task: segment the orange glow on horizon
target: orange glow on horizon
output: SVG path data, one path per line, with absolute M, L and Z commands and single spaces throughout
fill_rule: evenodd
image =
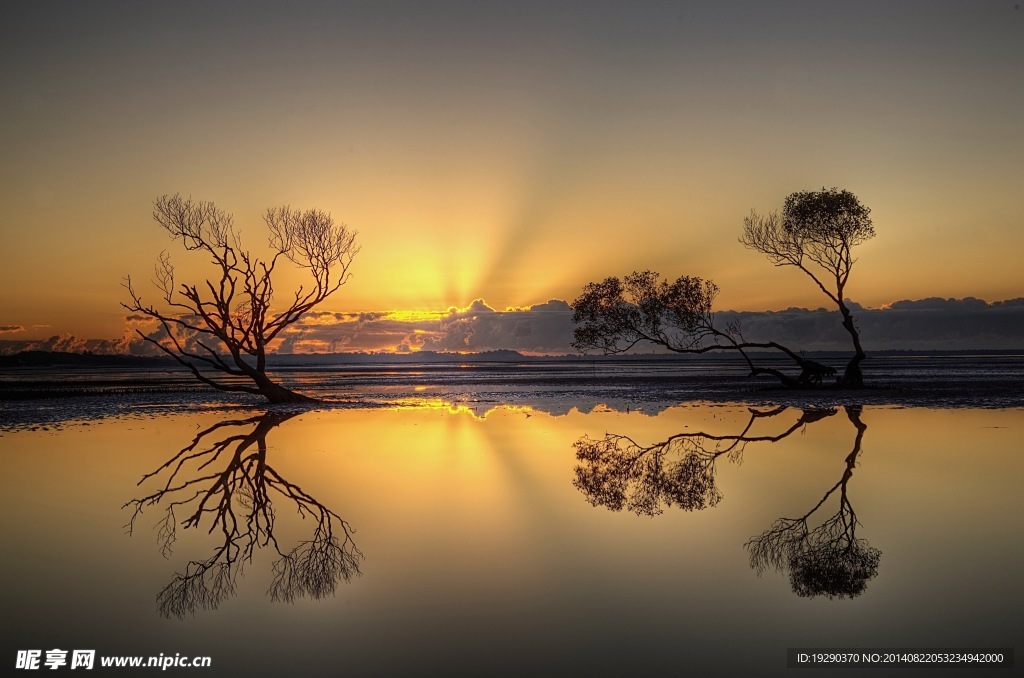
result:
M 642 270 L 712 279 L 721 287 L 717 309 L 756 311 L 828 305 L 806 276 L 776 268 L 737 242 L 746 214 L 779 209 L 788 193 L 830 186 L 851 190 L 871 209 L 878 236 L 860 248 L 847 296 L 869 309 L 902 299 L 977 297 L 991 302 L 1024 296 L 1015 253 L 1024 250 L 1024 209 L 1020 200 L 1020 12 L 981 3 L 932 7 L 926 16 L 898 9 L 818 7 L 810 13 L 754 5 L 737 14 L 722 3 L 693 11 L 685 22 L 669 4 L 591 12 L 584 2 L 519 11 L 490 2 L 468 13 L 408 8 L 419 21 L 406 23 L 372 3 L 355 13 L 324 6 L 306 12 L 275 5 L 252 7 L 242 25 L 228 7 L 210 7 L 202 23 L 172 13 L 161 23 L 123 12 L 116 25 L 83 8 L 55 19 L 31 2 L 5 17 L 12 26 L 2 48 L 10 69 L 3 129 L 12 131 L 0 164 L 4 243 L 0 255 L 0 337 L 114 339 L 123 331 L 123 275 L 147 284 L 161 249 L 171 253 L 180 280 L 200 284 L 210 275 L 208 259 L 168 239 L 150 217 L 153 199 L 174 192 L 213 202 L 233 214 L 245 247 L 262 256 L 267 242 L 262 210 L 279 205 L 322 209 L 357 231 L 361 248 L 348 282 L 317 311 L 388 310 L 396 321 L 425 321 L 482 298 L 495 310 L 576 298 L 587 283 Z M 273 280 L 282 301 L 303 285 L 305 273 L 282 260 Z M 171 49 L 167 36 L 177 36 L 194 50 Z M 820 53 L 820 35 L 833 36 L 826 59 Z
M 475 406 L 447 400 L 440 398 L 419 398 L 403 400 L 384 409 L 391 410 L 410 410 L 443 412 L 450 415 L 459 415 L 466 416 L 473 420 L 482 421 L 495 414 L 522 414 L 529 416 L 540 413 L 530 406 L 522 406 L 502 404 L 487 404 Z

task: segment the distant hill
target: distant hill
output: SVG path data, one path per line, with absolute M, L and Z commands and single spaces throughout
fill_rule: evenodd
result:
M 279 368 L 333 365 L 374 364 L 516 363 L 554 361 L 574 361 L 587 362 L 602 361 L 655 362 L 686 361 L 705 362 L 719 360 L 732 362 L 740 359 L 733 351 L 698 355 L 684 355 L 669 353 L 617 355 L 581 355 L 577 354 L 533 356 L 525 355 L 513 350 L 496 350 L 476 353 L 453 353 L 426 351 L 401 353 L 269 354 L 268 366 Z M 38 351 L 25 351 L 9 355 L 0 355 L 0 368 L 65 367 L 86 367 L 180 368 L 180 364 L 170 357 Z M 1020 355 L 1023 351 L 1005 350 L 885 350 L 868 352 L 870 357 L 989 355 Z M 849 351 L 809 351 L 804 354 L 809 358 L 846 361 L 849 357 Z
M 25 351 L 9 355 L 0 355 L 0 368 L 7 367 L 89 366 L 108 367 L 171 367 L 179 363 L 168 357 L 149 357 L 120 354 L 102 354 L 59 352 L 39 351 Z

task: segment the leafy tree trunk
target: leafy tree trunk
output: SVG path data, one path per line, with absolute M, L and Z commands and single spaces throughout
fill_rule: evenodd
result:
M 854 355 L 849 362 L 840 381 L 845 386 L 849 387 L 860 388 L 864 386 L 863 375 L 860 368 L 860 364 L 866 357 L 860 342 L 859 333 L 856 328 L 853 317 L 848 307 L 840 300 L 839 307 L 843 317 L 842 325 L 851 335 L 855 351 Z
M 720 331 L 709 325 L 709 332 L 715 336 L 723 338 L 734 348 L 738 351 L 749 367 L 751 377 L 763 375 L 771 376 L 779 380 L 784 386 L 792 388 L 802 385 L 800 381 L 776 369 L 756 366 L 743 348 L 770 348 L 778 350 L 786 354 L 793 359 L 803 368 L 803 359 L 787 348 L 775 342 L 758 343 L 744 342 L 738 342 L 728 333 Z M 714 347 L 727 349 L 731 346 L 718 346 Z

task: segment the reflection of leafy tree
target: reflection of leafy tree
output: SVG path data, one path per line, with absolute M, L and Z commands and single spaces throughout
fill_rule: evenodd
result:
M 347 581 L 358 574 L 363 555 L 354 542 L 350 525 L 295 484 L 284 479 L 267 462 L 267 432 L 298 414 L 275 412 L 242 419 L 222 421 L 198 433 L 190 443 L 159 468 L 143 477 L 139 483 L 164 474 L 163 486 L 152 493 L 124 504 L 134 510 L 127 526 L 129 534 L 145 508 L 163 505 L 164 515 L 157 528 L 162 554 L 169 558 L 180 524 L 184 529 L 204 527 L 208 520 L 208 533 L 218 533 L 219 543 L 208 559 L 191 561 L 156 597 L 161 615 L 180 618 L 199 609 L 214 609 L 234 593 L 241 573 L 258 548 L 273 547 L 279 557 L 272 565 L 273 579 L 268 592 L 272 600 L 291 602 L 304 595 L 317 600 L 334 593 L 339 580 Z M 294 502 L 300 516 L 317 521 L 311 538 L 286 551 L 281 548 L 274 534 L 276 516 L 271 498 L 274 494 Z M 188 514 L 179 522 L 178 513 Z
M 641 446 L 627 435 L 607 434 L 599 440 L 584 436 L 575 443 L 577 459 L 583 463 L 576 467 L 574 484 L 594 506 L 600 505 L 616 511 L 626 508 L 639 515 L 656 515 L 663 512 L 663 507 L 675 506 L 690 511 L 716 506 L 722 496 L 715 483 L 715 463 L 719 456 L 726 455 L 734 461 L 739 461 L 747 442 L 775 442 L 788 436 L 807 424 L 835 414 L 835 409 L 813 409 L 802 412 L 798 420 L 779 435 L 752 435 L 751 430 L 756 420 L 780 415 L 786 408 L 780 407 L 770 411 L 750 410 L 750 417 L 744 429 L 738 435 L 714 435 L 702 432 L 680 433 L 653 445 Z
M 856 537 L 857 518 L 847 494 L 847 487 L 859 455 L 866 426 L 860 419 L 861 408 L 846 406 L 846 412 L 857 431 L 853 448 L 846 460 L 846 466 L 841 478 L 810 511 L 798 518 L 782 518 L 776 521 L 769 530 L 747 542 L 751 565 L 759 574 L 769 567 L 781 572 L 788 571 L 793 590 L 802 597 L 852 598 L 863 593 L 869 580 L 877 575 L 881 552 L 869 546 L 867 541 Z M 807 521 L 839 490 L 839 507 L 837 513 L 812 529 Z

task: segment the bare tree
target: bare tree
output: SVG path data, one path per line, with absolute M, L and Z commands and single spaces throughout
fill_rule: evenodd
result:
M 852 255 L 852 249 L 875 235 L 869 211 L 854 194 L 846 190 L 824 189 L 820 191 L 793 193 L 786 198 L 781 217 L 775 212 L 763 217 L 754 210 L 744 221 L 744 231 L 739 241 L 749 248 L 764 254 L 775 266 L 793 266 L 807 274 L 838 308 L 842 316 L 842 325 L 851 336 L 855 353 L 846 368 L 840 383 L 853 387 L 864 386 L 860 363 L 866 358 L 853 316 L 844 298 L 851 271 L 856 260 Z
M 759 574 L 769 568 L 789 573 L 792 590 L 802 597 L 852 598 L 863 593 L 869 580 L 877 575 L 881 552 L 856 535 L 858 520 L 848 496 L 848 484 L 853 474 L 866 428 L 860 417 L 860 406 L 846 406 L 847 416 L 857 431 L 852 450 L 846 458 L 842 477 L 809 512 L 796 518 L 780 518 L 768 530 L 745 544 L 750 556 L 750 564 Z M 837 513 L 812 528 L 809 520 L 838 490 L 839 496 Z
M 272 412 L 247 418 L 221 421 L 199 432 L 191 442 L 156 470 L 143 476 L 139 484 L 161 476 L 161 483 L 152 493 L 125 503 L 133 512 L 125 530 L 130 534 L 145 509 L 162 506 L 164 516 L 157 522 L 157 534 L 163 556 L 170 557 L 179 528 L 205 528 L 220 539 L 209 558 L 190 561 L 157 596 L 158 609 L 163 616 L 181 618 L 200 609 L 215 609 L 235 592 L 238 578 L 257 550 L 270 547 L 279 555 L 272 566 L 273 579 L 268 592 L 272 600 L 290 602 L 305 595 L 316 600 L 333 594 L 340 579 L 346 581 L 359 574 L 363 555 L 354 542 L 352 526 L 297 485 L 283 478 L 268 462 L 267 433 L 299 413 L 295 412 Z M 274 533 L 277 515 L 272 504 L 274 495 L 293 503 L 299 516 L 315 521 L 312 537 L 286 551 L 281 548 Z
M 712 306 L 719 289 L 712 281 L 697 277 L 683 276 L 670 283 L 653 271 L 633 272 L 624 278 L 610 277 L 599 283 L 589 283 L 579 297 L 572 302 L 574 329 L 574 347 L 581 351 L 597 350 L 607 355 L 623 353 L 643 342 L 660 346 L 677 353 L 699 354 L 711 351 L 737 351 L 749 367 L 751 376 L 770 375 L 788 386 L 811 384 L 810 375 L 817 365 L 777 342 L 746 342 L 737 323 L 724 328 L 716 327 Z M 790 376 L 779 370 L 755 365 L 747 349 L 764 349 L 780 351 L 794 361 L 801 370 L 799 377 Z
M 201 381 L 220 390 L 260 395 L 275 403 L 311 400 L 274 382 L 267 373 L 266 352 L 284 330 L 347 283 L 350 264 L 359 250 L 355 243 L 356 233 L 321 210 L 294 211 L 288 206 L 268 209 L 264 214 L 272 256 L 265 262 L 243 249 L 231 215 L 209 202 L 194 201 L 177 195 L 161 197 L 154 202 L 153 218 L 173 238 L 180 241 L 186 250 L 201 252 L 209 257 L 216 273 L 201 284 L 177 283 L 169 255 L 164 251 L 157 261 L 155 282 L 166 308 L 160 309 L 144 302 L 128 277 L 124 283 L 132 301 L 121 306 L 159 321 L 162 334 L 138 334 L 189 369 Z M 274 308 L 273 274 L 281 257 L 306 270 L 312 280 L 308 287 L 300 286 L 284 307 Z

